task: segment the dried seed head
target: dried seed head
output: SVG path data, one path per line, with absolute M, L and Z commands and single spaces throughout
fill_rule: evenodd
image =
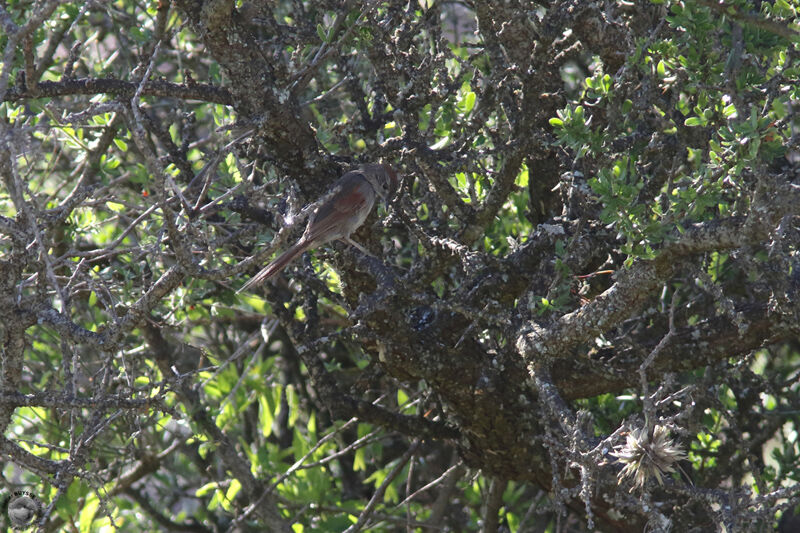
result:
M 675 463 L 685 458 L 685 454 L 674 440 L 669 439 L 669 430 L 663 426 L 654 426 L 651 439 L 644 428 L 633 430 L 628 436 L 624 445 L 617 446 L 613 455 L 617 457 L 620 462 L 626 464 L 618 475 L 619 482 L 629 477 L 634 481 L 631 491 L 635 488 L 643 488 L 649 479 L 654 478 L 658 481 L 659 485 L 663 485 L 662 474 L 673 472 Z

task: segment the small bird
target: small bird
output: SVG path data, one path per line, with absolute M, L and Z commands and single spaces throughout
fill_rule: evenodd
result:
M 374 206 L 377 197 L 387 203 L 394 195 L 400 181 L 392 168 L 384 164 L 363 164 L 358 169 L 347 172 L 335 183 L 330 197 L 320 205 L 310 218 L 308 225 L 298 242 L 289 248 L 250 279 L 238 292 L 246 291 L 268 279 L 279 272 L 297 257 L 306 251 L 335 240 L 342 240 L 367 253 L 361 246 L 349 237 L 364 222 Z

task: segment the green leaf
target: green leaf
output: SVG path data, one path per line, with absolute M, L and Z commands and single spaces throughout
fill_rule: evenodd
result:
M 401 406 L 408 402 L 409 397 L 408 396 L 402 389 L 398 389 L 397 392 L 397 404 Z
M 317 24 L 316 28 L 317 34 L 322 42 L 327 43 L 328 41 L 328 33 L 325 27 L 321 24 Z
M 241 488 L 241 484 L 237 478 L 233 478 L 225 494 L 226 506 L 227 510 L 231 504 L 227 502 L 233 502 L 233 501 Z
M 79 531 L 82 533 L 88 533 L 92 531 L 92 523 L 96 514 L 100 502 L 95 493 L 92 493 L 87 496 L 86 500 L 80 512 L 79 521 Z
M 262 435 L 266 437 L 270 436 L 272 432 L 273 422 L 274 421 L 273 412 L 274 406 L 270 405 L 269 394 L 261 394 L 258 398 L 259 410 L 258 414 L 259 418 L 259 424 L 261 428 Z
M 628 114 L 631 110 L 633 106 L 633 102 L 629 99 L 627 99 L 623 102 L 622 107 L 622 113 L 624 114 Z
M 216 482 L 210 482 L 203 485 L 195 491 L 195 497 L 203 497 L 210 493 L 218 488 L 219 484 L 215 481 Z
M 353 465 L 353 471 L 365 471 L 367 467 L 365 452 L 364 448 L 360 448 L 355 451 Z
M 470 90 L 465 96 L 465 114 L 469 113 L 474 107 L 476 99 L 476 94 Z
M 773 7 L 773 13 L 782 17 L 792 17 L 797 15 L 795 8 L 785 0 L 775 0 Z

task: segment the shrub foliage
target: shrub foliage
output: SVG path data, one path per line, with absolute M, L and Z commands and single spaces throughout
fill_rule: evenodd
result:
M 92 2 L 10 0 L 0 7 L 0 354 L 0 448 L 4 494 L 25 486 L 42 504 L 33 521 L 43 530 L 308 531 L 591 531 L 744 531 L 789 526 L 800 491 L 797 436 L 800 300 L 800 137 L 795 110 L 800 104 L 800 1 L 790 0 L 317 1 L 179 0 Z M 401 193 L 388 205 L 379 207 L 353 236 L 371 255 L 339 242 L 316 249 L 252 293 L 236 292 L 266 261 L 301 235 L 312 203 L 348 168 L 382 160 L 402 175 Z

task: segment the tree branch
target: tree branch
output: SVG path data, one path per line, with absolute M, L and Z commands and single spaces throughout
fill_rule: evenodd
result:
M 52 98 L 75 95 L 85 95 L 108 94 L 125 98 L 131 98 L 135 93 L 139 85 L 138 83 L 106 78 L 82 78 L 80 79 L 66 79 L 56 82 L 47 81 L 36 83 L 34 92 L 22 87 L 14 87 L 8 90 L 5 96 L 5 101 L 13 102 L 41 98 Z M 146 81 L 141 95 L 165 98 L 174 98 L 184 100 L 194 100 L 225 105 L 233 105 L 233 98 L 228 89 L 194 82 L 181 84 L 173 83 L 161 80 Z

